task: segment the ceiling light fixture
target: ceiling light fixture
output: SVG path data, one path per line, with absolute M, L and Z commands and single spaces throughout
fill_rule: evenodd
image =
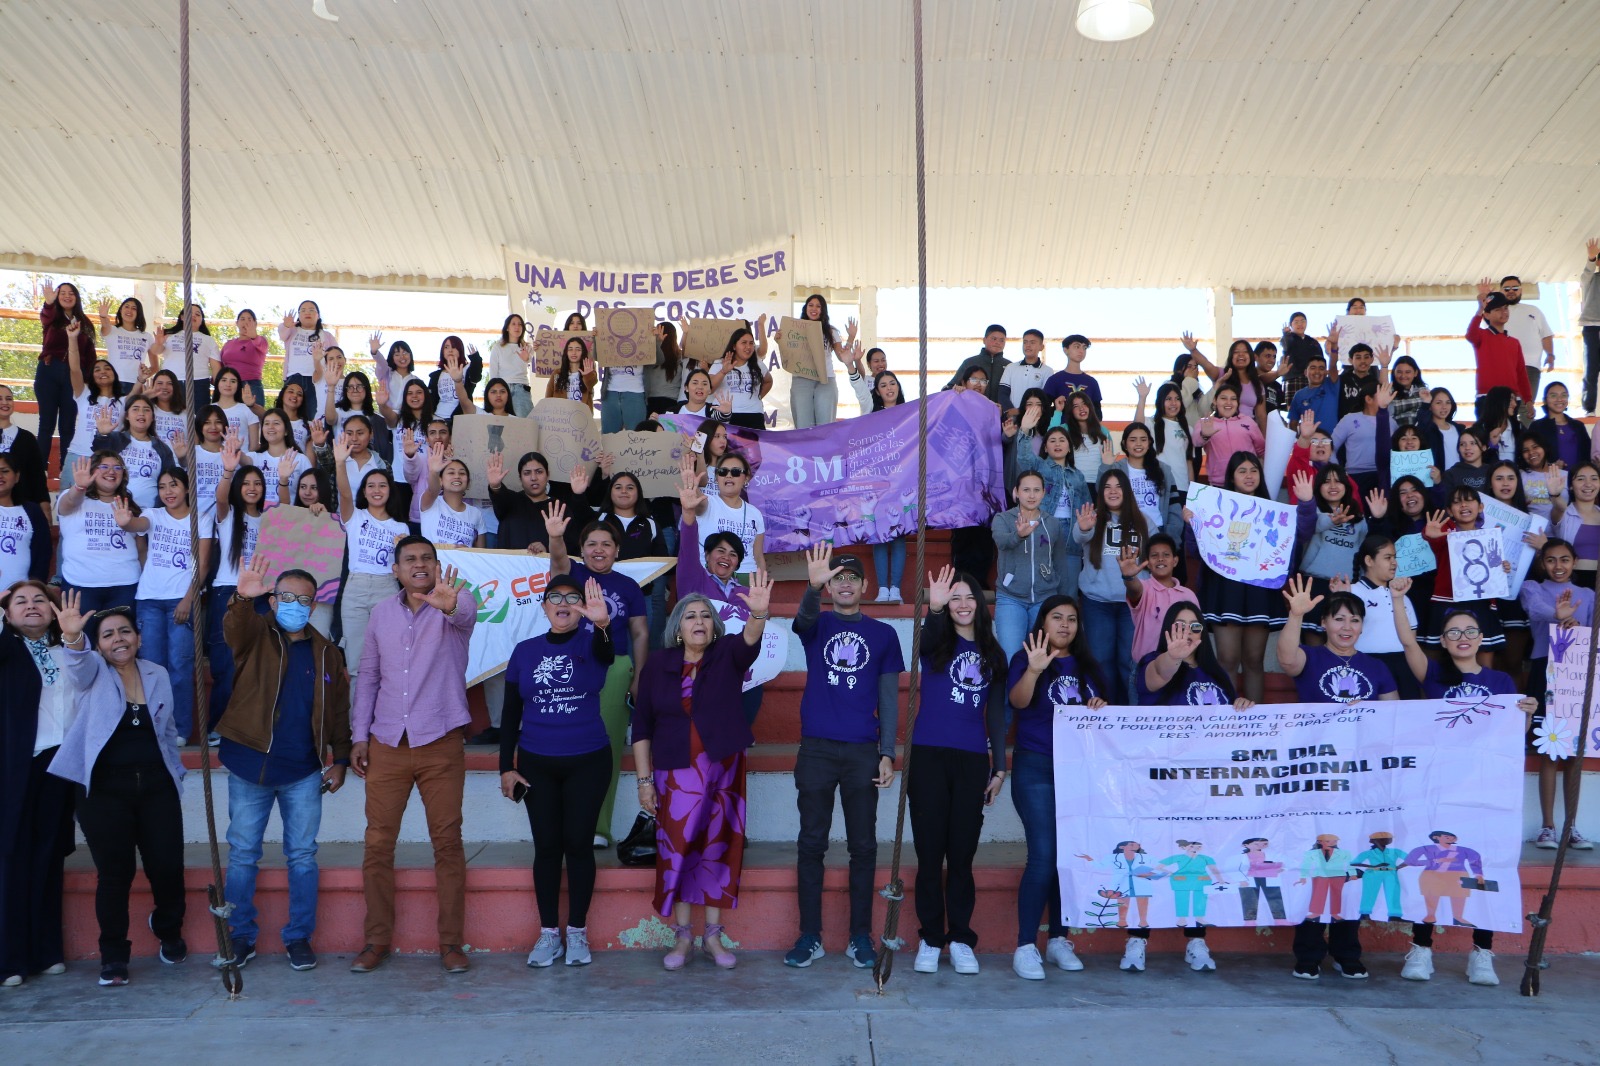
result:
M 1080 0 L 1076 20 L 1076 27 L 1081 34 L 1095 41 L 1112 42 L 1130 39 L 1148 31 L 1154 23 L 1152 0 Z

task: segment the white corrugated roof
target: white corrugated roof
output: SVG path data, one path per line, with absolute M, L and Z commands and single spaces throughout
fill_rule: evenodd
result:
M 195 256 L 212 278 L 360 283 L 495 289 L 503 245 L 600 266 L 662 265 L 733 252 L 793 233 L 799 279 L 810 284 L 897 286 L 916 282 L 909 3 L 829 0 L 800 4 L 763 0 L 328 0 L 338 24 L 312 17 L 310 0 L 203 0 L 194 6 Z M 1261 287 L 1449 284 L 1509 271 L 1534 280 L 1573 277 L 1584 237 L 1600 229 L 1600 23 L 1592 0 L 1156 0 L 1156 28 L 1132 42 L 1099 45 L 1076 34 L 1069 0 L 927 1 L 930 283 L 935 285 Z M 0 104 L 0 261 L 116 274 L 178 261 L 175 0 L 6 0 L 0 18 L 8 58 Z

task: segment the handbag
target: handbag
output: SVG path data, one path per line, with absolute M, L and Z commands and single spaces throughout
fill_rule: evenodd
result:
M 640 811 L 629 833 L 616 846 L 619 861 L 623 866 L 638 867 L 654 866 L 657 858 L 657 821 L 653 815 Z

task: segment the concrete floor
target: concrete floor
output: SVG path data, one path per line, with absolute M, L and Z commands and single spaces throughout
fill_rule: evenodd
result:
M 1051 971 L 1046 982 L 1023 982 L 1010 973 L 1009 956 L 982 956 L 984 972 L 976 977 L 912 973 L 910 953 L 901 953 L 885 995 L 875 995 L 871 975 L 831 955 L 804 972 L 786 969 L 776 954 L 747 953 L 736 972 L 720 972 L 698 959 L 679 975 L 664 974 L 654 953 L 610 952 L 585 969 L 528 970 L 517 957 L 484 955 L 469 975 L 445 976 L 433 957 L 403 956 L 370 976 L 348 974 L 348 957 L 327 956 L 315 972 L 292 973 L 281 956 L 260 956 L 244 971 L 245 997 L 231 1003 L 198 955 L 181 968 L 136 961 L 129 987 L 99 989 L 90 963 L 0 993 L 0 1059 L 11 1066 L 105 1062 L 358 1063 L 762 1063 L 1125 1063 L 1169 1058 L 1185 1046 L 1194 1060 L 1238 1063 L 1600 1063 L 1593 1007 L 1600 995 L 1600 958 L 1559 958 L 1544 975 L 1544 995 L 1528 1000 L 1516 994 L 1521 959 L 1500 958 L 1500 988 L 1467 986 L 1460 955 L 1444 957 L 1432 983 L 1401 982 L 1395 956 L 1370 957 L 1375 977 L 1359 983 L 1328 974 L 1316 983 L 1293 981 L 1282 959 L 1221 956 L 1219 973 L 1193 975 L 1176 956 L 1155 958 L 1146 974 L 1124 974 L 1099 959 L 1078 975 Z

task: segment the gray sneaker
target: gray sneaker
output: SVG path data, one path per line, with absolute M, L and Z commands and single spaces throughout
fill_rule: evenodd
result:
M 568 927 L 566 934 L 566 966 L 581 966 L 590 964 L 592 960 L 586 929 L 576 929 Z
M 528 956 L 527 966 L 531 968 L 547 968 L 563 955 L 563 947 L 559 929 L 543 928 L 538 941 Z

